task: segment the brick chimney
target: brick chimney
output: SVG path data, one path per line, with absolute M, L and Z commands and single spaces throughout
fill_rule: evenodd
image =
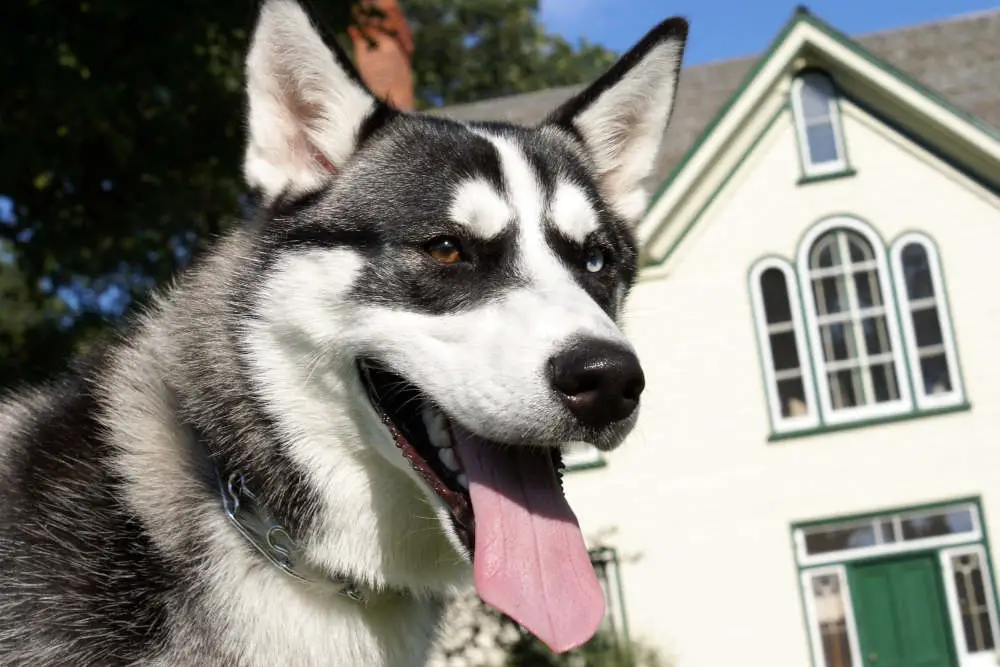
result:
M 356 64 L 361 76 L 375 94 L 395 107 L 405 111 L 413 110 L 415 105 L 411 59 L 414 47 L 411 28 L 396 0 L 361 0 L 359 7 L 379 10 L 384 16 L 362 17 L 359 26 L 351 26 L 348 31 L 353 44 Z

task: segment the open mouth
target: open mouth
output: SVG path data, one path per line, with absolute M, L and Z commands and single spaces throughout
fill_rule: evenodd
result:
M 359 368 L 371 401 L 391 434 L 397 447 L 413 468 L 449 509 L 454 530 L 471 555 L 475 552 L 475 525 L 469 489 L 469 481 L 454 447 L 450 422 L 444 414 L 429 402 L 414 385 L 376 363 L 362 359 Z
M 515 620 L 557 652 L 567 651 L 590 640 L 606 612 L 603 592 L 591 565 L 583 534 L 563 492 L 561 475 L 562 457 L 559 448 L 495 442 L 483 438 L 449 417 L 415 384 L 373 360 L 359 360 L 359 371 L 371 402 L 404 458 L 448 508 L 453 528 L 471 555 L 477 592 L 484 601 Z

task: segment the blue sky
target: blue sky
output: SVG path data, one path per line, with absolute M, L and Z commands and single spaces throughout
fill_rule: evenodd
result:
M 686 16 L 692 24 L 685 60 L 687 65 L 753 54 L 763 50 L 794 11 L 797 2 L 777 0 L 541 0 L 541 18 L 549 32 L 559 32 L 572 41 L 584 37 L 619 52 L 624 51 L 660 20 L 673 15 Z M 821 0 L 805 4 L 810 11 L 836 28 L 852 36 L 1000 7 L 997 1 L 956 0 Z

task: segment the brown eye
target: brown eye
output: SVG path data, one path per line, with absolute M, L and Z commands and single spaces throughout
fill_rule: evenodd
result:
M 431 241 L 427 247 L 427 251 L 430 256 L 436 260 L 444 264 L 455 264 L 463 259 L 460 245 L 457 239 L 450 237 L 441 237 Z

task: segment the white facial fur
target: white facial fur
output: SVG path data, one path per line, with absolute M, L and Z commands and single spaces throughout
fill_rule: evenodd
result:
M 481 179 L 457 184 L 449 210 L 454 222 L 487 239 L 517 224 L 520 274 L 527 280 L 502 296 L 461 312 L 435 315 L 347 299 L 364 259 L 348 249 L 292 253 L 278 261 L 259 306 L 259 318 L 248 332 L 265 395 L 293 443 L 293 454 L 314 474 L 319 488 L 350 488 L 367 503 L 390 503 L 380 514 L 404 507 L 420 485 L 397 490 L 400 468 L 410 473 L 361 389 L 354 363 L 361 356 L 375 357 L 431 395 L 453 419 L 486 437 L 511 442 L 553 443 L 572 438 L 573 421 L 550 390 L 546 373 L 547 361 L 576 337 L 592 337 L 628 346 L 618 326 L 577 283 L 546 241 L 543 224 L 547 217 L 571 240 L 583 240 L 597 225 L 598 215 L 577 184 L 558 182 L 550 201 L 525 155 L 512 140 L 478 130 L 500 153 L 505 186 L 502 193 Z M 353 154 L 358 130 L 379 104 L 326 47 L 299 6 L 292 0 L 269 0 L 264 5 L 247 64 L 250 128 L 245 171 L 248 182 L 262 190 L 265 203 L 282 194 L 309 191 L 332 177 L 326 163 L 340 170 Z M 641 182 L 651 167 L 670 111 L 684 36 L 662 26 L 630 68 L 586 103 L 552 115 L 552 130 L 572 123 L 611 205 L 631 222 L 637 221 L 645 200 Z M 350 552 L 335 567 L 361 563 L 362 570 L 392 572 L 395 558 L 376 563 L 384 554 Z M 369 457 L 375 454 L 396 464 L 393 474 L 371 472 Z M 635 415 L 597 445 L 613 447 L 631 427 Z M 423 571 L 414 579 L 424 583 L 439 577 Z M 346 415 L 330 407 L 345 404 L 353 407 Z M 345 516 L 364 516 L 351 509 L 336 508 Z M 344 452 L 330 452 L 332 442 L 343 443 Z M 621 306 L 622 285 L 617 285 L 615 306 Z
M 501 155 L 506 188 L 504 195 L 480 180 L 457 188 L 451 210 L 456 219 L 488 238 L 511 224 L 517 225 L 521 254 L 517 262 L 528 283 L 475 308 L 448 314 L 430 314 L 353 300 L 348 297 L 364 267 L 364 256 L 348 249 L 288 253 L 275 267 L 247 335 L 261 397 L 292 444 L 288 451 L 315 480 L 316 487 L 338 490 L 323 510 L 325 530 L 310 547 L 314 559 L 338 571 L 382 572 L 392 583 L 431 589 L 448 584 L 463 573 L 453 568 L 462 546 L 452 533 L 447 511 L 400 454 L 360 384 L 355 361 L 361 357 L 374 357 L 415 384 L 451 417 L 482 436 L 501 441 L 548 445 L 575 439 L 567 429 L 572 420 L 551 391 L 545 371 L 549 358 L 577 337 L 601 338 L 629 346 L 615 323 L 577 283 L 544 239 L 544 221 L 561 205 L 563 214 L 576 211 L 585 221 L 597 218 L 589 203 L 573 200 L 574 185 L 560 183 L 551 202 L 519 147 L 509 140 L 485 133 Z M 385 530 L 385 516 L 403 522 L 391 532 L 412 536 L 395 544 L 395 553 L 367 547 L 366 540 L 344 545 L 342 536 L 360 530 L 373 536 Z M 614 446 L 630 429 L 635 417 L 624 422 L 601 446 Z M 420 504 L 427 508 L 416 515 L 428 526 L 404 525 Z M 408 554 L 419 553 L 423 568 L 408 569 Z
M 556 227 L 568 238 L 578 243 L 584 243 L 588 236 L 598 228 L 598 219 L 597 214 L 586 195 L 579 186 L 563 181 L 557 185 L 551 206 L 551 219 Z
M 472 233 L 483 239 L 490 239 L 500 234 L 513 218 L 513 211 L 500 193 L 488 183 L 480 178 L 463 182 L 456 189 L 450 212 L 452 220 L 469 228 Z

